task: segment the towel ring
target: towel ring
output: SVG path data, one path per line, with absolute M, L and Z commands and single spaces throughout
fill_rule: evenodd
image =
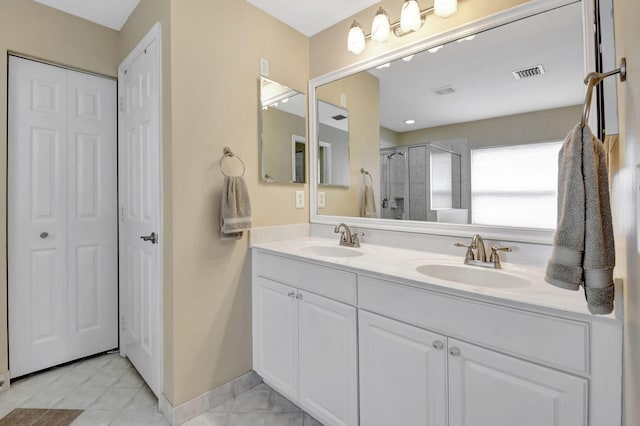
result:
M 361 168 L 361 174 L 362 174 L 365 185 L 367 185 L 367 180 L 366 182 L 367 175 L 369 179 L 370 180 L 369 185 L 372 185 L 373 183 L 373 178 L 371 174 L 363 168 Z
M 219 162 L 219 165 L 221 173 L 226 177 L 233 177 L 231 176 L 226 174 L 223 169 L 223 163 L 225 159 L 230 158 L 237 158 L 240 162 L 242 166 L 242 172 L 240 176 L 244 176 L 245 174 L 246 169 L 244 161 L 239 157 L 232 152 L 228 147 L 225 147 L 223 151 L 223 155 Z

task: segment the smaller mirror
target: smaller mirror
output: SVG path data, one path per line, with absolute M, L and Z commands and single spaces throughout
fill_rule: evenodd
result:
M 278 183 L 304 183 L 306 179 L 306 118 L 305 114 L 306 108 L 305 95 L 290 88 L 265 78 L 260 78 L 260 85 L 261 174 L 262 181 Z
M 348 187 L 350 183 L 349 156 L 349 114 L 347 110 L 328 103 L 323 101 L 318 101 L 318 115 L 319 119 L 318 138 L 318 168 L 319 184 L 326 185 Z

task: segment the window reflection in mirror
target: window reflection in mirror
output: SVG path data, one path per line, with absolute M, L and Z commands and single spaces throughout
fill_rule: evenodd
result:
M 304 183 L 306 174 L 305 166 L 306 162 L 306 143 L 305 139 L 306 129 L 306 108 L 305 95 L 278 83 L 261 77 L 260 84 L 261 150 L 261 176 L 263 181 L 281 183 Z
M 315 90 L 319 100 L 323 93 L 359 93 L 363 98 L 349 97 L 349 118 L 352 131 L 351 169 L 367 162 L 377 183 L 375 188 L 379 217 L 389 219 L 539 228 L 555 228 L 555 188 L 557 153 L 549 152 L 541 157 L 528 157 L 531 168 L 518 168 L 532 178 L 513 191 L 504 188 L 516 182 L 511 171 L 504 171 L 487 180 L 483 174 L 498 170 L 496 164 L 505 163 L 516 164 L 516 156 L 527 158 L 529 146 L 562 140 L 581 117 L 584 94 L 584 55 L 582 3 L 576 2 L 445 44 L 438 49 L 432 49 L 393 62 L 387 67 L 374 68 L 322 85 Z M 351 200 L 333 199 L 331 193 L 326 193 L 324 215 L 357 216 L 351 203 L 359 204 L 360 181 L 352 180 L 354 195 Z M 491 152 L 488 147 L 509 149 L 513 156 L 472 168 L 472 154 L 483 152 L 487 158 L 497 156 L 499 151 Z M 353 149 L 354 131 L 357 127 L 358 133 L 367 134 L 367 140 Z M 352 109 L 352 105 L 377 105 L 376 111 Z M 516 205 L 529 212 L 512 210 Z M 370 166 L 373 155 L 378 164 Z M 523 203 L 523 194 L 530 198 Z

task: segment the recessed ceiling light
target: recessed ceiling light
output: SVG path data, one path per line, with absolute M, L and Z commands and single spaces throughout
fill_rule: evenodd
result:
M 411 119 L 408 119 L 404 121 L 404 123 L 409 125 L 411 124 L 415 124 L 415 120 Z
M 405 57 L 404 57 L 401 59 L 405 62 L 410 62 L 413 58 L 416 55 L 410 55 Z
M 444 45 L 439 45 L 441 46 L 438 46 L 428 49 L 428 52 L 431 53 L 435 53 L 444 47 L 442 46 Z

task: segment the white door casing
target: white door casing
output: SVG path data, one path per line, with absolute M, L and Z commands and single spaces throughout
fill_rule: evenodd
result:
M 162 223 L 161 212 L 161 81 L 160 24 L 156 24 L 119 67 L 119 92 L 121 97 L 119 104 L 119 175 L 120 249 L 119 267 L 121 289 L 120 294 L 120 348 L 122 356 L 127 356 L 154 393 L 159 397 L 162 392 L 162 293 L 161 266 L 162 242 L 160 232 Z
M 115 81 L 26 59 L 10 56 L 9 65 L 8 152 L 8 279 L 9 349 L 11 375 L 15 377 L 75 359 L 117 347 L 116 138 L 116 106 Z

